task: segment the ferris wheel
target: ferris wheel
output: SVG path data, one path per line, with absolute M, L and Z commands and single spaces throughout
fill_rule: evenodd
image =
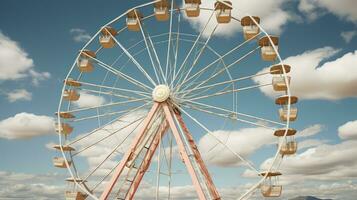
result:
M 69 187 L 65 194 L 66 200 L 99 199 L 173 199 L 172 189 L 178 181 L 177 176 L 188 177 L 199 199 L 225 199 L 215 183 L 220 178 L 219 171 L 226 168 L 215 168 L 213 174 L 204 155 L 213 149 L 222 148 L 215 156 L 220 157 L 219 152 L 225 151 L 230 153 L 238 164 L 234 167 L 248 169 L 254 172 L 257 182 L 245 191 L 235 195 L 236 199 L 247 199 L 259 189 L 264 197 L 279 197 L 282 192 L 282 186 L 279 182 L 279 167 L 283 157 L 295 154 L 297 150 L 297 144 L 294 137 L 296 130 L 290 128 L 290 123 L 298 118 L 296 105 L 298 98 L 290 94 L 290 66 L 283 63 L 278 52 L 279 38 L 268 34 L 260 24 L 261 19 L 256 16 L 232 16 L 231 9 L 239 10 L 239 6 L 229 1 L 216 1 L 208 8 L 203 7 L 200 0 L 185 0 L 183 5 L 173 0 L 157 0 L 131 8 L 103 26 L 98 31 L 80 51 L 65 79 L 58 109 L 56 126 L 59 138 L 59 144 L 53 147 L 62 154 L 53 159 L 54 166 L 68 169 L 70 176 L 67 180 Z M 274 149 L 273 160 L 268 168 L 263 170 L 228 144 L 229 138 L 223 140 L 214 130 L 232 130 L 243 127 L 260 127 L 271 131 L 271 135 L 277 138 L 278 144 Z M 218 29 L 223 28 L 228 24 L 242 27 L 242 35 L 237 39 L 223 39 L 217 36 Z M 206 152 L 199 152 L 197 141 L 206 134 L 215 144 Z M 208 17 L 199 33 L 189 24 L 203 14 Z M 259 92 L 260 87 L 271 87 L 276 93 L 277 97 L 274 102 Z M 270 81 L 263 84 L 252 81 L 254 77 L 271 76 Z M 150 196 L 138 196 L 140 189 L 146 188 Z M 276 105 L 280 106 L 274 119 L 270 119 L 272 110 L 276 112 Z M 270 67 L 266 72 L 257 73 L 265 67 Z M 148 181 L 143 181 L 148 177 L 153 182 Z

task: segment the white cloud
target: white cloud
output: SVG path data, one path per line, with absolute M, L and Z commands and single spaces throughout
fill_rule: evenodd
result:
M 41 81 L 49 79 L 51 76 L 52 75 L 48 72 L 38 72 L 34 70 L 30 70 L 29 73 L 30 77 L 31 75 L 33 85 L 38 86 L 40 82 Z
M 298 8 L 300 11 L 307 15 L 307 16 L 310 20 L 314 20 L 328 12 L 333 14 L 339 17 L 340 18 L 354 23 L 357 24 L 357 12 L 356 8 L 357 6 L 357 2 L 354 0 L 338 0 L 340 1 L 332 0 L 300 0 L 300 2 Z
M 347 31 L 341 32 L 341 36 L 346 43 L 348 43 L 357 35 L 357 31 L 353 30 L 354 31 Z
M 38 83 L 38 81 L 44 80 L 49 78 L 50 73 L 46 72 L 37 72 L 32 68 L 34 68 L 34 64 L 33 60 L 29 57 L 28 53 L 23 49 L 20 46 L 17 42 L 12 40 L 0 32 L 0 80 L 16 80 L 27 77 L 31 77 L 34 84 Z
M 357 139 L 357 120 L 353 121 L 350 121 L 344 124 L 338 128 L 338 134 L 340 138 L 345 139 Z
M 257 0 L 232 0 L 233 5 L 232 16 L 240 19 L 241 18 L 247 15 L 255 15 L 261 17 L 261 24 L 268 32 L 277 34 L 281 32 L 284 26 L 287 22 L 293 18 L 293 15 L 287 12 L 283 7 L 285 1 L 281 0 L 267 0 L 263 1 Z M 233 36 L 236 32 L 241 31 L 241 26 L 239 22 L 233 20 L 228 24 L 221 24 L 216 31 L 215 34 L 221 36 Z M 184 18 L 188 19 L 192 27 L 198 31 L 201 31 L 204 27 L 211 14 L 211 11 L 201 11 L 200 17 L 194 18 Z M 205 32 L 204 31 L 204 36 L 208 37 L 214 27 L 216 23 L 215 14 L 209 24 Z M 205 8 L 214 8 L 215 0 L 202 1 L 201 6 Z
M 52 117 L 45 116 L 41 115 L 37 115 L 23 112 L 24 113 L 19 113 L 12 117 L 0 121 L 0 138 L 11 139 L 24 139 L 54 133 L 54 121 Z
M 357 178 L 357 173 L 355 169 L 357 168 L 357 160 L 353 159 L 357 152 L 357 141 L 345 141 L 341 143 L 337 144 L 323 144 L 316 147 L 310 148 L 294 156 L 286 157 L 282 163 L 280 168 L 285 178 L 296 181 L 311 180 L 344 180 L 353 178 Z M 273 158 L 270 158 L 261 165 L 261 169 L 266 169 L 270 164 Z
M 108 173 L 117 163 L 119 159 L 128 149 L 132 141 L 133 137 L 137 134 L 140 129 L 141 125 L 139 124 L 141 121 L 140 117 L 144 116 L 148 111 L 141 110 L 128 115 L 105 126 L 84 139 L 74 144 L 75 149 L 79 151 L 91 145 L 93 146 L 87 149 L 78 155 L 85 157 L 89 165 L 89 171 L 93 169 L 107 157 L 118 144 L 121 144 L 111 156 L 104 164 L 95 174 L 96 176 L 100 175 L 104 175 Z M 77 136 L 79 138 L 89 133 L 85 133 Z M 102 141 L 94 145 L 92 145 L 95 141 L 101 141 Z M 130 126 L 130 122 L 135 122 L 133 123 Z
M 80 92 L 80 96 L 79 100 L 74 102 L 75 105 L 81 108 L 97 106 L 102 105 L 106 102 L 105 98 L 101 96 L 90 94 L 86 92 Z
M 246 158 L 260 148 L 265 145 L 270 144 L 276 140 L 273 135 L 273 131 L 263 128 L 247 128 L 236 131 L 228 131 L 218 130 L 211 133 L 220 140 L 225 142 L 225 144 L 235 152 Z M 213 137 L 207 134 L 200 139 L 198 143 L 198 147 L 200 151 L 202 156 L 206 163 L 221 166 L 234 166 L 242 164 L 240 160 L 230 151 L 223 145 L 217 142 Z
M 16 89 L 18 90 L 14 90 L 10 92 L 9 92 L 6 94 L 9 102 L 22 101 L 20 100 L 25 101 L 30 101 L 32 98 L 32 93 L 31 93 L 24 89 Z
M 334 100 L 357 96 L 357 91 L 356 87 L 350 87 L 357 84 L 357 69 L 356 65 L 357 61 L 357 51 L 347 53 L 340 57 L 334 60 L 320 64 L 322 62 L 337 54 L 338 50 L 331 47 L 324 47 L 302 53 L 298 55 L 289 57 L 283 62 L 292 66 L 290 74 L 291 78 L 291 88 L 292 94 L 304 99 L 323 99 Z M 256 83 L 262 84 L 271 82 L 273 76 L 269 75 L 264 76 L 260 76 L 253 79 Z M 277 95 L 277 93 L 273 91 L 272 87 L 262 87 L 261 91 L 268 96 L 273 97 Z M 266 68 L 257 73 L 265 72 L 269 69 Z
M 63 176 L 56 174 L 38 174 L 18 173 L 12 172 L 0 171 L 0 198 L 5 200 L 10 199 L 18 199 L 39 200 L 58 199 L 64 197 L 65 188 L 62 182 L 57 180 L 64 180 Z
M 71 35 L 72 33 L 73 39 L 76 42 L 86 42 L 90 40 L 91 36 L 88 34 L 86 30 L 78 28 L 74 28 L 70 30 Z
M 311 139 L 306 139 L 308 140 L 304 140 L 298 143 L 298 149 L 301 150 L 306 148 L 315 147 L 325 144 L 329 141 L 327 140 Z
M 275 131 L 264 128 L 246 128 L 234 131 L 230 131 L 218 130 L 211 133 L 224 143 L 231 149 L 236 153 L 247 159 L 254 153 L 258 150 L 267 145 L 277 144 L 278 139 L 272 134 Z M 236 156 L 223 145 L 218 143 L 216 139 L 208 134 L 206 134 L 200 139 L 198 143 L 198 147 L 201 153 L 204 160 L 209 164 L 220 166 L 235 166 L 243 164 Z M 322 130 L 322 125 L 317 124 L 312 126 L 308 127 L 297 133 L 297 137 L 302 138 L 309 137 L 318 133 Z

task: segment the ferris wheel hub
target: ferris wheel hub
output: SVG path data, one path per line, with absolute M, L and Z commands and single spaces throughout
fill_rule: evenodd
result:
M 153 100 L 157 102 L 162 102 L 166 101 L 169 97 L 170 96 L 170 92 L 171 92 L 169 87 L 166 85 L 157 85 L 154 89 L 152 93 Z

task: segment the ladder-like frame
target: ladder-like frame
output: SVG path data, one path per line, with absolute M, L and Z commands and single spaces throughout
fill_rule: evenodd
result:
M 120 164 L 116 168 L 111 179 L 106 186 L 99 200 L 107 200 L 116 183 L 118 182 L 119 178 L 124 178 L 124 182 L 121 186 L 119 190 L 118 198 L 124 200 L 132 200 L 146 171 L 149 167 L 154 154 L 162 138 L 169 128 L 170 128 L 178 146 L 183 161 L 186 166 L 200 200 L 206 200 L 208 199 L 217 200 L 221 199 L 209 173 L 204 163 L 191 134 L 188 130 L 179 112 L 165 101 L 166 102 L 155 102 L 142 124 L 142 127 L 130 146 L 130 150 L 126 152 L 122 159 Z M 154 130 L 150 127 L 154 124 L 159 123 L 158 129 Z M 156 117 L 160 120 L 158 121 L 152 120 Z

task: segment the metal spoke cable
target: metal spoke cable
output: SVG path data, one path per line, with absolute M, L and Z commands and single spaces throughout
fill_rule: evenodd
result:
M 209 68 L 214 64 L 220 60 L 221 60 L 225 57 L 244 46 L 246 44 L 255 39 L 259 34 L 247 40 L 245 40 L 245 41 L 238 45 L 237 46 L 226 53 L 219 58 L 209 64 L 205 67 L 203 68 L 195 74 L 193 75 L 184 82 L 181 84 L 185 84 L 184 83 L 189 81 Z
M 133 133 L 139 126 L 142 122 L 143 122 L 144 118 L 143 116 L 139 123 L 137 123 L 137 124 L 130 133 L 126 135 L 124 139 L 116 146 L 113 149 L 96 167 L 83 179 L 84 181 L 86 180 L 98 170 L 105 162 L 106 161 L 114 154 L 117 150 Z
M 282 126 L 286 126 L 284 125 L 286 124 L 278 122 L 271 120 L 266 119 L 261 117 L 258 117 L 251 115 L 238 112 L 232 113 L 232 111 L 222 108 L 215 106 L 209 105 L 207 104 L 194 101 L 187 100 L 187 102 L 202 106 L 207 108 L 211 108 L 217 110 L 218 110 L 232 114 L 236 114 L 242 116 L 254 119 L 268 122 L 274 124 Z
M 224 146 L 233 154 L 241 160 L 246 163 L 248 167 L 259 174 L 259 170 L 256 169 L 253 164 L 249 162 L 249 161 L 245 159 L 239 154 L 232 149 L 217 137 L 205 126 L 183 109 L 180 107 L 177 108 L 181 111 L 193 121 L 197 124 L 203 129 L 212 137 L 218 142 L 222 144 Z
M 97 144 L 103 141 L 111 136 L 112 136 L 122 130 L 129 127 L 130 126 L 136 122 L 137 122 L 145 117 L 142 116 L 138 118 L 132 122 L 111 133 L 104 137 L 100 139 L 94 143 L 91 144 L 73 154 L 73 157 L 92 147 Z
M 111 36 L 116 43 L 125 53 L 132 61 L 135 65 L 143 74 L 153 85 L 154 86 L 156 85 L 155 81 L 152 80 L 152 79 L 145 70 L 137 61 L 128 51 L 108 30 L 106 30 Z
M 223 72 L 228 69 L 240 62 L 246 58 L 250 55 L 254 53 L 254 52 L 262 47 L 259 46 L 245 54 L 241 57 L 229 65 L 228 65 L 226 69 L 222 69 L 212 76 L 207 79 L 203 81 L 199 84 L 194 87 L 195 88 L 199 87 L 204 84 L 211 80 L 212 79 L 216 77 Z
M 185 81 L 188 77 L 192 70 L 196 65 L 200 57 L 206 48 L 206 46 L 207 46 L 209 42 L 216 30 L 219 24 L 217 23 L 210 34 L 205 43 L 199 52 L 199 53 L 196 57 L 193 63 L 190 67 L 188 73 L 187 71 L 186 75 L 182 81 L 182 83 L 185 82 Z M 180 85 L 179 85 L 177 90 L 179 90 L 182 84 Z M 177 81 L 180 82 L 180 81 L 181 80 Z
M 182 63 L 179 68 L 176 75 L 173 79 L 172 84 L 174 83 L 176 78 L 178 74 L 180 74 L 181 71 L 183 67 L 186 63 L 194 48 L 201 37 L 203 33 L 206 29 L 214 14 L 214 11 L 213 11 L 207 21 L 205 25 L 198 36 L 197 37 L 195 42 L 192 46 L 190 50 Z M 172 86 L 171 84 L 170 87 Z
M 216 86 L 220 86 L 225 84 L 229 84 L 244 80 L 250 79 L 254 77 L 262 76 L 268 74 L 272 73 L 269 71 L 270 72 L 266 72 L 253 75 L 246 76 L 239 78 L 231 80 L 224 81 L 216 83 L 209 85 L 207 85 L 200 87 L 192 89 L 189 89 L 184 91 L 180 91 L 177 93 L 186 93 L 190 92 L 207 88 L 211 88 Z M 277 71 L 279 70 L 274 70 L 271 72 Z
M 268 83 L 266 84 L 259 84 L 245 87 L 232 90 L 224 91 L 221 92 L 217 92 L 213 94 L 206 95 L 193 98 L 187 99 L 189 100 L 197 100 L 211 97 L 218 96 L 226 94 L 238 92 L 250 89 L 259 88 L 267 86 L 271 86 L 272 84 L 273 83 Z M 186 99 L 182 99 L 185 100 L 186 100 Z
M 148 91 L 149 89 L 149 92 L 152 88 L 141 82 L 140 82 L 133 78 L 120 71 L 117 70 L 100 60 L 96 58 L 92 57 L 89 55 L 85 53 L 84 54 L 93 60 L 97 62 L 97 64 L 116 75 L 117 75 L 123 78 L 129 82 Z
M 155 75 L 158 82 L 159 84 L 160 82 L 160 80 L 156 69 L 156 65 L 154 64 L 154 60 L 153 60 L 149 46 L 147 40 L 147 38 L 142 26 L 142 24 L 140 21 L 138 22 L 140 30 L 140 31 L 142 35 L 146 48 L 148 54 L 151 62 L 152 67 L 154 70 Z M 139 17 L 136 11 L 134 10 L 135 15 L 137 20 L 139 20 L 139 18 Z

